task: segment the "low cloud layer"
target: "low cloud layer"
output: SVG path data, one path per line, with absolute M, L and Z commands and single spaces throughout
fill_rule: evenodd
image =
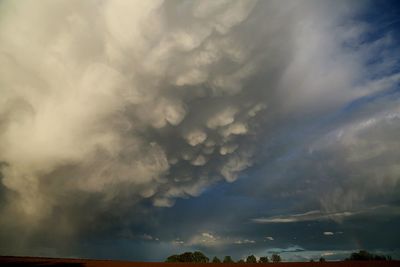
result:
M 289 223 L 305 221 L 324 220 L 330 220 L 341 219 L 344 217 L 350 216 L 354 215 L 354 213 L 348 212 L 326 213 L 322 213 L 321 211 L 312 211 L 301 214 L 297 214 L 282 216 L 275 216 L 267 218 L 256 218 L 252 220 L 253 222 L 258 223 Z
M 370 200 L 385 194 L 393 202 L 399 185 L 399 104 L 398 87 L 400 76 L 395 70 L 397 53 L 392 49 L 396 40 L 389 32 L 371 39 L 375 27 L 358 18 L 368 6 L 366 2 L 290 1 L 283 5 L 280 1 L 65 1 L 1 1 L 0 6 L 0 64 L 5 67 L 0 69 L 0 206 L 2 214 L 0 243 L 10 242 L 8 248 L 1 246 L 1 250 L 19 252 L 36 242 L 64 253 L 64 245 L 42 237 L 50 225 L 55 238 L 61 238 L 67 246 L 86 236 L 107 236 L 116 232 L 151 242 L 160 241 L 158 235 L 144 231 L 147 217 L 149 225 L 163 225 L 154 214 L 160 209 L 172 208 L 177 200 L 196 197 L 222 183 L 234 183 L 251 172 L 253 166 L 266 171 L 255 180 L 250 193 L 244 186 L 239 194 L 256 196 L 272 190 L 271 195 L 304 195 L 314 206 L 299 208 L 297 214 L 288 216 L 254 214 L 246 220 L 261 223 L 280 223 L 332 219 L 353 215 Z M 221 247 L 231 245 L 254 245 L 256 240 L 243 236 L 221 237 L 218 233 L 200 232 L 189 238 L 160 240 L 193 246 Z M 273 190 L 289 183 L 293 186 L 285 190 Z

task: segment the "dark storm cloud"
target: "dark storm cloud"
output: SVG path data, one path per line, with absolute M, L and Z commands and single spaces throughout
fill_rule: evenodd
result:
M 399 108 L 398 84 L 396 40 L 390 33 L 374 36 L 374 26 L 360 18 L 368 6 L 367 2 L 325 1 L 258 1 L 89 1 L 43 1 L 39 5 L 33 1 L 3 1 L 0 5 L 0 64 L 8 67 L 0 69 L 0 127 L 1 197 L 0 248 L 3 253 L 42 255 L 100 255 L 114 244 L 118 245 L 106 255 L 117 258 L 160 259 L 175 251 L 198 248 L 210 253 L 230 253 L 241 257 L 253 250 L 260 254 L 268 252 L 267 247 L 289 252 L 287 248 L 307 246 L 314 249 L 328 231 L 340 232 L 337 224 L 354 218 L 373 207 L 388 204 L 393 218 L 399 189 Z M 299 232 L 306 223 L 324 218 L 316 233 L 306 232 L 316 240 L 287 231 L 287 225 L 255 224 L 255 218 L 264 222 L 296 222 Z

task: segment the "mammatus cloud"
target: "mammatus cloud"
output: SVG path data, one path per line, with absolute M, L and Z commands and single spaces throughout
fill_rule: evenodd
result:
M 222 2 L 218 4 L 195 2 L 189 4 L 154 1 L 126 3 L 122 1 L 110 1 L 86 3 L 75 1 L 46 2 L 41 3 L 5 1 L 0 7 L 4 15 L 0 31 L 2 65 L 8 66 L 0 73 L 1 89 L 1 140 L 2 182 L 8 193 L 7 208 L 22 218 L 29 217 L 32 223 L 38 222 L 69 201 L 67 196 L 73 194 L 78 196 L 74 201 L 79 202 L 96 195 L 100 202 L 92 211 L 97 212 L 100 205 L 105 212 L 113 202 L 126 202 L 128 207 L 147 199 L 160 208 L 172 206 L 176 198 L 199 195 L 205 188 L 223 179 L 233 182 L 239 173 L 252 164 L 253 148 L 244 140 L 256 137 L 255 127 L 259 125 L 259 114 L 264 108 L 262 99 L 257 99 L 254 89 L 246 88 L 245 81 L 251 77 L 256 62 L 248 55 L 252 53 L 242 42 L 243 37 L 234 31 L 235 27 L 245 21 L 254 7 L 255 1 Z
M 388 90 L 398 83 L 400 75 L 380 71 L 389 63 L 390 54 L 379 54 L 381 61 L 372 67 L 367 64 L 373 55 L 390 45 L 391 39 L 385 36 L 373 42 L 364 42 L 369 29 L 365 24 L 356 22 L 353 18 L 362 8 L 360 3 L 320 1 L 292 1 L 283 5 L 278 1 L 93 1 L 89 2 L 73 1 L 2 1 L 0 5 L 0 64 L 7 67 L 0 69 L 0 115 L 1 209 L 6 218 L 0 225 L 5 229 L 22 229 L 26 245 L 49 224 L 55 225 L 54 233 L 71 239 L 79 233 L 97 226 L 93 231 L 103 232 L 115 223 L 122 227 L 146 214 L 148 208 L 173 206 L 176 199 L 199 196 L 204 190 L 222 181 L 235 182 L 242 172 L 260 160 L 261 144 L 276 139 L 289 123 L 313 113 L 323 117 L 358 99 Z M 253 220 L 260 223 L 303 221 L 352 215 L 336 210 L 351 210 L 352 205 L 337 203 L 334 199 L 345 199 L 344 203 L 360 202 L 369 189 L 398 184 L 398 165 L 395 161 L 399 144 L 396 134 L 399 127 L 398 102 L 383 101 L 339 126 L 326 135 L 317 136 L 309 149 L 309 155 L 323 154 L 340 155 L 337 165 L 355 169 L 355 175 L 347 181 L 357 182 L 361 174 L 365 174 L 369 181 L 363 190 L 350 192 L 345 185 L 330 192 L 320 202 L 322 211 Z M 388 159 L 384 165 L 375 162 L 373 173 L 368 173 L 361 167 L 372 158 Z M 192 244 L 218 242 L 217 238 L 209 233 L 192 239 Z M 329 143 L 332 135 L 337 136 L 333 144 Z M 16 239 L 7 235 L 4 240 Z M 250 239 L 237 241 L 251 243 Z

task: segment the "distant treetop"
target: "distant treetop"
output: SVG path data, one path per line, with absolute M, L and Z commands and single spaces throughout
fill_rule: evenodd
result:
M 365 250 L 360 250 L 359 252 L 355 252 L 350 255 L 350 258 L 346 258 L 345 260 L 352 261 L 369 261 L 373 260 L 378 261 L 388 261 L 392 260 L 391 256 L 383 255 L 373 254 Z
M 202 252 L 197 251 L 195 252 L 186 252 L 179 255 L 173 255 L 169 256 L 166 260 L 166 262 L 192 262 L 203 263 L 207 263 L 209 262 L 209 258 L 205 256 Z
M 268 257 L 266 256 L 264 257 L 260 257 L 259 262 L 260 263 L 268 263 L 269 261 Z
M 272 262 L 276 262 L 274 263 L 278 262 L 281 262 L 281 257 L 277 254 L 273 254 L 271 257 Z
M 246 262 L 247 263 L 257 263 L 257 260 L 255 256 L 253 255 L 251 255 L 247 257 Z
M 225 256 L 223 262 L 224 263 L 234 263 L 234 262 L 231 257 L 232 256 Z
M 221 260 L 217 257 L 216 256 L 212 259 L 212 263 L 221 263 Z

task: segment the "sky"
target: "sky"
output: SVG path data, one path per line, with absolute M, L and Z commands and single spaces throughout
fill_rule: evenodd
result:
M 308 261 L 322 256 L 329 260 L 345 259 L 351 252 L 363 249 L 400 259 L 400 136 L 400 6 L 397 1 L 257 0 L 162 1 L 79 0 L 1 0 L 0 8 L 0 255 L 15 255 L 115 259 L 139 261 L 163 261 L 168 255 L 199 250 L 211 257 L 229 255 L 237 260 L 253 254 L 259 257 L 279 253 L 285 261 Z

